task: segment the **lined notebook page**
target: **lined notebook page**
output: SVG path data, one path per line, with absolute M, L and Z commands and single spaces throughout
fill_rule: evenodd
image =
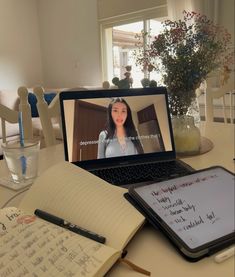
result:
M 41 209 L 55 215 L 63 218 L 73 223 L 106 237 L 106 244 L 119 250 L 123 249 L 126 244 L 136 231 L 144 222 L 144 217 L 131 205 L 125 199 L 123 195 L 127 190 L 114 186 L 106 182 L 82 169 L 67 162 L 62 162 L 50 168 L 39 177 L 21 202 L 20 208 L 33 213 L 35 209 Z
M 0 211 L 0 276 L 57 276 L 81 276 L 85 277 L 94 276 L 102 276 L 111 266 L 120 254 L 116 250 L 68 231 L 55 225 L 42 220 L 32 215 L 24 214 L 15 208 L 7 208 Z

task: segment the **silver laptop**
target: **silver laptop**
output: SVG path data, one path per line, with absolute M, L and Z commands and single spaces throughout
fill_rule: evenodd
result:
M 87 170 L 112 184 L 127 187 L 132 184 L 154 182 L 185 175 L 193 171 L 191 167 L 176 158 L 171 121 L 168 105 L 167 92 L 165 87 L 159 87 L 155 88 L 131 89 L 98 90 L 70 91 L 60 92 L 60 100 L 64 141 L 65 160 L 70 162 Z

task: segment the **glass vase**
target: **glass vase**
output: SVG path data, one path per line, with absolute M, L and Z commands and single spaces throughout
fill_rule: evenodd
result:
M 192 155 L 198 154 L 200 151 L 200 143 L 201 137 L 199 127 L 195 126 L 194 117 L 192 116 L 185 115 L 182 115 L 178 116 L 173 116 L 172 118 L 172 122 L 173 132 L 175 144 L 176 153 L 183 156 Z
M 196 97 L 192 100 L 191 104 L 188 109 L 187 114 L 188 116 L 192 116 L 194 118 L 194 122 L 197 127 L 201 126 L 200 125 L 200 111 L 199 102 L 197 97 Z

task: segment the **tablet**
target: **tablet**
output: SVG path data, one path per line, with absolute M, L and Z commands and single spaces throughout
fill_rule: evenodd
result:
M 234 201 L 235 175 L 222 167 L 216 166 L 193 172 L 189 175 L 152 184 L 136 186 L 129 188 L 128 194 L 137 206 L 145 215 L 154 226 L 158 226 L 178 249 L 183 256 L 192 261 L 196 261 L 226 247 L 234 242 Z

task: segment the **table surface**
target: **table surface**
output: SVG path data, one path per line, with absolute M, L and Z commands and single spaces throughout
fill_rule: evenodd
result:
M 128 252 L 127 259 L 151 272 L 151 276 L 183 276 L 198 277 L 211 276 L 215 277 L 219 276 L 234 277 L 234 259 L 230 258 L 222 263 L 218 264 L 214 262 L 214 256 L 203 259 L 195 263 L 188 262 L 182 258 L 164 236 L 160 232 L 149 225 L 145 225 L 142 229 L 138 231 L 127 247 Z M 212 150 L 204 154 L 181 159 L 196 169 L 200 169 L 211 166 L 218 165 L 222 166 L 235 173 L 235 163 L 233 159 L 235 157 L 234 148 L 234 125 L 219 123 L 201 123 L 200 129 L 202 135 L 208 138 L 213 142 L 214 146 Z M 63 147 L 62 144 L 40 150 L 39 159 L 39 175 L 50 166 L 64 160 Z M 0 186 L 0 207 L 7 206 L 17 206 L 26 192 L 17 192 Z M 107 275 L 116 277 L 123 276 L 144 276 L 132 270 L 125 265 L 119 263 L 114 266 Z M 0 177 L 8 175 L 5 161 L 0 161 Z

